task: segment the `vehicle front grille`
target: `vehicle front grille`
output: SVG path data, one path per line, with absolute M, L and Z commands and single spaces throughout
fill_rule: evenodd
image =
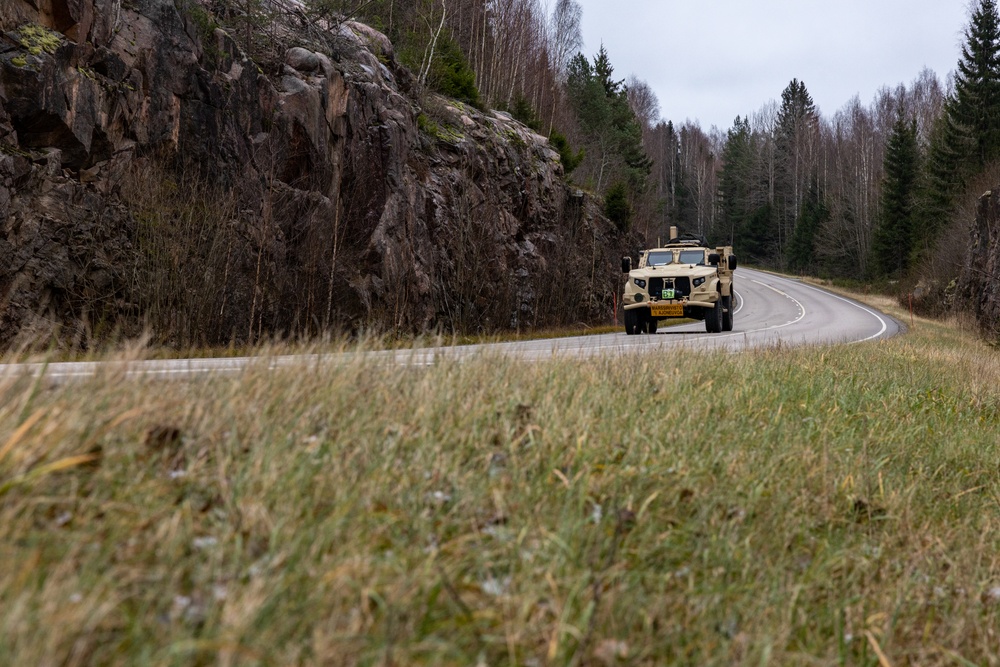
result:
M 675 298 L 689 297 L 691 293 L 690 282 L 690 277 L 683 276 L 675 278 L 662 278 L 654 277 L 649 280 L 649 294 L 652 299 L 662 299 L 662 293 L 665 288 L 673 287 L 675 291 Z

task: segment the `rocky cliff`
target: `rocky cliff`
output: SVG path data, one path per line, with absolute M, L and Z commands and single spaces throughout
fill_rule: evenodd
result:
M 641 245 L 603 218 L 593 200 L 565 184 L 558 156 L 542 138 L 501 112 L 483 111 L 416 92 L 412 75 L 398 63 L 388 39 L 357 23 L 315 25 L 289 5 L 268 32 L 271 60 L 251 59 L 196 0 L 8 0 L 0 15 L 0 222 L 0 346 L 50 339 L 83 346 L 107 336 L 151 331 L 155 339 L 178 344 L 225 344 L 276 335 L 314 335 L 328 330 L 483 331 L 608 320 L 620 282 L 617 258 Z
M 993 340 L 1000 340 L 1000 187 L 981 195 L 979 201 L 976 218 L 971 227 L 971 240 L 966 262 L 956 290 L 960 303 L 973 312 L 982 332 Z

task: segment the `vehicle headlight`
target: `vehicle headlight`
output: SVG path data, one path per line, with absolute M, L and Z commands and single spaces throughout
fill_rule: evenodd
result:
M 698 277 L 700 278 L 695 278 L 692 283 L 694 287 L 699 287 L 705 283 L 706 278 L 702 277 Z
M 635 284 L 635 285 L 642 289 L 645 289 L 647 284 L 645 280 L 636 278 L 637 279 L 632 279 Z

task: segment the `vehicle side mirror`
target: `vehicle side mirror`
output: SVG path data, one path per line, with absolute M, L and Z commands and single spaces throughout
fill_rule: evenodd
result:
M 622 257 L 621 264 L 622 273 L 626 274 L 630 273 L 631 269 L 631 257 Z
M 714 266 L 718 266 L 720 261 L 720 255 L 717 253 L 710 253 L 708 256 L 708 261 L 710 265 Z
M 735 255 L 730 255 L 728 260 L 729 264 L 729 270 L 732 271 L 736 270 L 737 266 L 737 259 Z

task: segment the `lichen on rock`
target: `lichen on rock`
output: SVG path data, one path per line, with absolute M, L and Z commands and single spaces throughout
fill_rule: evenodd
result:
M 20 26 L 13 34 L 18 43 L 32 55 L 38 56 L 43 53 L 54 54 L 65 39 L 62 35 L 35 23 L 31 23 Z

